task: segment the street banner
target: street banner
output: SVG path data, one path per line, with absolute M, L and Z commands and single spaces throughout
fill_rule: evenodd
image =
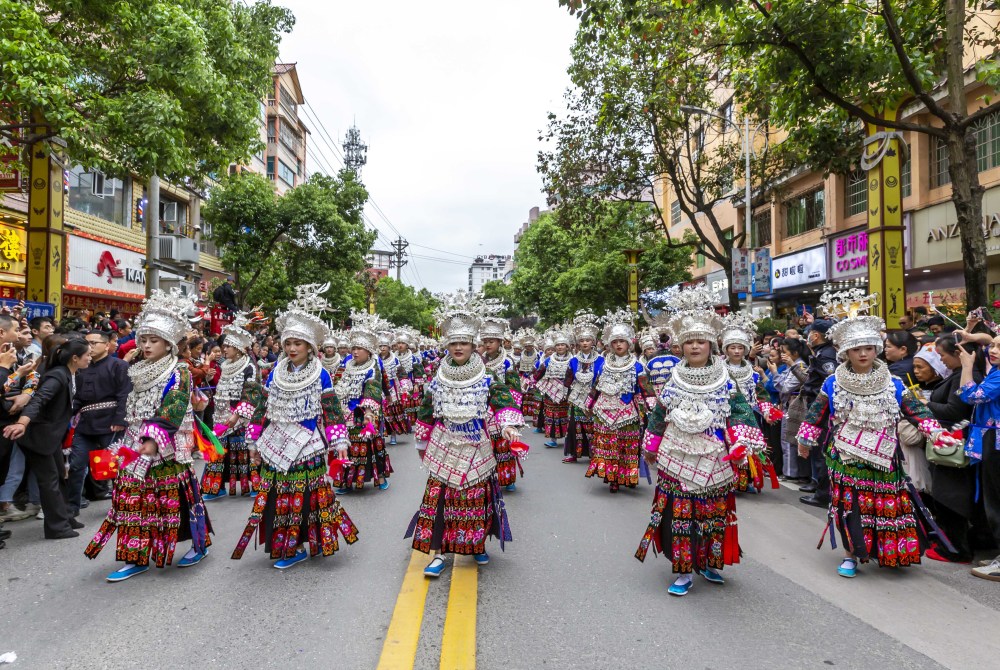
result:
M 754 268 L 754 294 L 769 294 L 772 290 L 772 282 L 771 277 L 772 267 L 770 249 L 766 247 L 755 249 Z
M 750 254 L 750 250 L 744 249 L 733 248 L 732 253 L 733 264 L 731 292 L 738 293 L 744 293 L 750 290 L 751 261 Z

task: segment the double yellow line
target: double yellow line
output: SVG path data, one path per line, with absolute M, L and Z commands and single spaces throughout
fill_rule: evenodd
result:
M 471 556 L 455 556 L 442 639 L 440 670 L 474 670 L 476 663 L 476 629 L 478 586 L 478 568 Z M 425 577 L 422 572 L 429 556 L 413 550 L 395 606 L 377 668 L 381 670 L 405 670 L 414 668 L 429 584 L 432 580 Z

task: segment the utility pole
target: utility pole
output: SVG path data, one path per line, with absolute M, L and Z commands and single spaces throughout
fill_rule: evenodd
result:
M 149 179 L 148 194 L 148 211 L 145 217 L 147 238 L 146 261 L 146 297 L 150 296 L 153 290 L 159 288 L 159 201 L 160 191 L 158 175 L 154 173 Z
M 390 268 L 395 267 L 396 269 L 396 280 L 401 282 L 401 268 L 409 262 L 404 259 L 405 255 L 405 251 L 408 247 L 410 243 L 400 236 L 391 245 L 394 249 L 396 253 L 394 258 L 390 259 Z

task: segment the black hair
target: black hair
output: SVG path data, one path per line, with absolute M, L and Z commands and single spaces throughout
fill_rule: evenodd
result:
M 935 316 L 928 318 L 926 322 L 928 326 L 936 325 L 945 326 L 945 321 L 943 317 L 939 315 L 935 315 Z
M 61 366 L 67 366 L 74 356 L 82 356 L 89 352 L 89 344 L 82 338 L 77 337 L 67 339 L 53 348 L 45 362 L 45 369 L 48 370 Z
M 938 347 L 947 354 L 958 357 L 960 349 L 956 339 L 954 335 L 948 334 L 950 335 L 943 335 L 937 338 L 935 342 L 936 346 Z
M 53 318 L 45 316 L 37 316 L 29 320 L 29 326 L 32 331 L 39 330 L 44 323 L 49 323 L 55 327 L 55 322 Z
M 10 330 L 16 326 L 17 322 L 11 315 L 7 314 L 0 314 L 0 328 L 6 330 Z
M 97 335 L 101 338 L 103 342 L 109 342 L 111 338 L 110 332 L 100 329 L 93 329 L 85 333 L 85 336 L 93 335 Z
M 799 338 L 788 338 L 783 340 L 780 346 L 786 347 L 791 354 L 797 354 L 802 360 L 806 360 L 808 351 L 805 343 Z
M 906 348 L 907 354 L 907 358 L 913 357 L 919 350 L 919 343 L 916 337 L 910 332 L 903 330 L 892 330 L 887 333 L 886 341 L 898 348 Z
M 113 321 L 114 326 L 117 331 L 121 331 L 123 329 L 128 326 L 128 322 L 124 319 L 118 318 Z

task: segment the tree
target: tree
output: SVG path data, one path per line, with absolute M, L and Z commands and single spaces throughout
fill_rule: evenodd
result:
M 685 220 L 691 222 L 697 251 L 724 268 L 731 281 L 733 247 L 745 247 L 747 230 L 724 230 L 716 208 L 725 201 L 742 202 L 744 194 L 735 184 L 743 175 L 739 135 L 730 124 L 686 112 L 684 107 L 717 108 L 730 94 L 714 59 L 704 57 L 697 21 L 691 12 L 676 11 L 642 21 L 630 14 L 630 3 L 622 0 L 604 4 L 601 22 L 585 22 L 578 31 L 569 72 L 574 87 L 566 93 L 568 112 L 564 119 L 551 115 L 547 137 L 556 147 L 539 155 L 539 167 L 552 200 L 578 211 L 577 216 L 588 217 L 602 200 L 649 202 L 656 210 L 670 247 L 688 246 L 693 240 L 674 239 L 670 230 L 675 221 L 667 221 L 654 195 L 658 187 L 667 188 Z M 763 201 L 768 184 L 784 169 L 785 151 L 766 148 L 751 162 L 754 188 L 751 206 Z M 732 309 L 739 309 L 735 293 L 730 297 Z
M 269 180 L 255 173 L 245 172 L 227 177 L 214 189 L 203 210 L 204 220 L 211 225 L 213 239 L 219 246 L 224 267 L 232 273 L 243 305 L 263 303 L 281 304 L 292 298 L 295 285 L 306 283 L 328 282 L 332 285 L 326 297 L 344 319 L 350 309 L 364 306 L 363 290 L 354 279 L 365 266 L 365 257 L 377 235 L 365 228 L 361 214 L 368 193 L 351 172 L 343 171 L 336 178 L 317 174 L 279 198 Z
M 644 251 L 639 262 L 640 292 L 645 293 L 662 289 L 690 278 L 687 269 L 691 261 L 689 244 L 674 246 L 657 231 L 656 219 L 648 205 L 605 201 L 597 210 L 594 219 L 580 220 L 572 218 L 573 210 L 561 208 L 541 216 L 523 235 L 515 255 L 516 266 L 509 292 L 512 308 L 521 315 L 537 314 L 545 325 L 569 321 L 578 309 L 590 308 L 599 313 L 626 305 L 628 296 L 625 249 L 638 248 Z
M 428 333 L 435 324 L 433 314 L 440 302 L 426 289 L 416 290 L 412 287 L 389 277 L 383 277 L 377 282 L 375 297 L 376 312 L 383 318 L 396 325 L 413 327 L 423 333 Z
M 640 25 L 683 10 L 702 22 L 703 53 L 716 56 L 729 71 L 739 99 L 749 110 L 768 119 L 789 133 L 787 142 L 815 169 L 841 171 L 861 154 L 857 122 L 874 123 L 890 130 L 926 134 L 946 148 L 949 174 L 961 241 L 969 306 L 988 304 L 985 240 L 981 230 L 983 188 L 978 178 L 977 126 L 1000 108 L 989 92 L 968 104 L 967 79 L 982 83 L 990 92 L 1000 88 L 1000 64 L 995 57 L 999 44 L 994 3 L 983 0 L 882 0 L 876 3 L 817 2 L 798 0 L 736 2 L 732 0 L 718 0 L 684 5 L 652 0 L 627 2 L 622 26 Z M 595 30 L 619 13 L 619 0 L 559 0 Z M 886 108 L 900 108 L 912 104 L 922 112 L 901 120 L 884 120 L 876 112 Z
M 247 161 L 259 148 L 260 103 L 269 85 L 281 34 L 291 31 L 292 13 L 265 0 L 249 3 L 215 0 L 129 0 L 80 2 L 76 0 L 0 0 L 0 100 L 17 118 L 39 113 L 49 128 L 43 137 L 59 135 L 75 162 L 113 174 L 147 176 L 155 172 L 173 181 L 225 173 L 230 163 Z

